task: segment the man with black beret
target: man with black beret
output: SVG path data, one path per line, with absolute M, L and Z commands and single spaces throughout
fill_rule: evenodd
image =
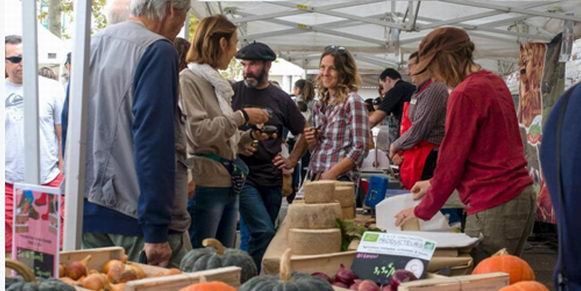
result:
M 243 81 L 237 82 L 234 86 L 233 109 L 238 110 L 248 106 L 266 108 L 271 115 L 264 128 L 275 126 L 276 134 L 271 139 L 255 143 L 256 147 L 250 146 L 241 150 L 242 158 L 249 168 L 250 172 L 239 198 L 240 202 L 242 243 L 241 248 L 246 249 L 253 258 L 258 268 L 260 268 L 263 255 L 275 232 L 274 224 L 281 206 L 282 198 L 282 171 L 278 166 L 281 160 L 280 154 L 283 141 L 282 137 L 283 128 L 287 128 L 295 137 L 302 133 L 305 125 L 305 119 L 289 95 L 269 82 L 269 73 L 272 63 L 276 58 L 275 52 L 268 45 L 258 42 L 252 42 L 238 51 L 236 58 L 240 60 L 243 67 Z

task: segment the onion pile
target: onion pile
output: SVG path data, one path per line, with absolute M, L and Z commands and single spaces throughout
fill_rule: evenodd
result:
M 392 276 L 389 284 L 380 286 L 371 280 L 360 280 L 356 274 L 342 264 L 341 264 L 333 279 L 323 272 L 316 272 L 311 274 L 312 276 L 320 278 L 325 281 L 330 282 L 334 286 L 357 291 L 396 291 L 401 283 L 417 280 L 416 276 L 412 272 L 405 270 L 396 270 Z

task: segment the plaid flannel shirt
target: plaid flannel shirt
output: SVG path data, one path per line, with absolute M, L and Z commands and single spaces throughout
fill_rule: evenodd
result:
M 324 103 L 319 100 L 313 109 L 312 125 L 317 131 L 319 140 L 318 144 L 311 153 L 311 161 L 309 165 L 309 171 L 314 175 L 322 173 L 329 170 L 333 166 L 345 158 L 351 159 L 355 165 L 353 169 L 344 174 L 353 179 L 358 177 L 358 169 L 367 155 L 368 151 L 368 136 L 369 132 L 368 117 L 368 113 L 363 100 L 357 93 L 351 92 L 343 104 L 333 105 Z

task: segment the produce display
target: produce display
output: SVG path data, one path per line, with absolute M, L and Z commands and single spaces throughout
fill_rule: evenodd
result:
M 88 264 L 91 260 L 93 256 L 89 255 L 81 260 L 75 261 L 68 261 L 65 265 L 61 265 L 59 269 L 60 277 L 60 281 L 69 285 L 82 287 L 90 290 L 123 291 L 126 283 L 130 281 L 142 279 L 147 277 L 145 271 L 138 265 L 127 261 L 126 255 L 120 260 L 114 259 L 107 261 L 102 267 L 101 271 L 93 269 L 88 269 Z M 171 269 L 165 269 L 156 275 L 158 277 L 178 274 L 182 273 L 180 270 L 173 268 Z
M 35 290 L 44 291 L 74 291 L 75 288 L 59 280 L 51 278 L 49 279 L 41 279 L 35 282 L 25 282 L 22 278 L 18 277 L 12 278 L 5 278 L 5 290 L 14 291 L 31 291 Z
M 196 283 L 184 288 L 180 289 L 180 291 L 236 291 L 236 288 L 233 287 L 225 283 L 217 281 L 211 281 L 213 282 L 208 282 Z
M 358 278 L 356 274 L 341 264 L 337 272 L 333 278 L 329 277 L 327 274 L 318 272 L 311 274 L 311 276 L 324 280 L 330 283 L 334 286 L 357 291 L 396 291 L 401 283 L 417 280 L 414 274 L 406 270 L 397 270 L 392 277 L 390 283 L 379 287 L 373 280 L 363 280 Z
M 279 276 L 267 275 L 255 277 L 246 282 L 241 286 L 240 291 L 261 291 L 284 290 L 318 291 L 332 291 L 333 289 L 330 283 L 323 280 L 323 279 L 306 274 L 300 273 L 292 273 L 290 262 L 291 253 L 291 249 L 287 249 L 282 256 L 280 264 L 280 269 Z
M 523 281 L 519 282 L 503 288 L 498 291 L 549 291 L 549 289 L 542 284 L 538 282 L 534 281 Z
M 497 272 L 501 272 L 508 273 L 510 278 L 510 285 L 522 281 L 531 281 L 535 280 L 534 272 L 528 263 L 519 257 L 508 254 L 506 250 L 504 248 L 490 257 L 483 260 L 477 265 L 472 274 L 483 274 Z
M 205 239 L 202 243 L 205 248 L 195 249 L 188 252 L 181 261 L 179 268 L 185 272 L 193 272 L 213 269 L 230 266 L 236 266 L 241 268 L 241 283 L 245 282 L 251 278 L 257 275 L 257 268 L 252 259 L 247 253 L 241 250 L 226 248 L 216 239 Z

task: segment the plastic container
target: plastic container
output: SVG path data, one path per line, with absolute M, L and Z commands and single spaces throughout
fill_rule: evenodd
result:
M 365 205 L 373 209 L 374 209 L 376 205 L 382 201 L 385 197 L 386 192 L 388 188 L 389 180 L 386 176 L 371 176 L 368 180 L 368 190 L 367 194 L 365 198 Z

